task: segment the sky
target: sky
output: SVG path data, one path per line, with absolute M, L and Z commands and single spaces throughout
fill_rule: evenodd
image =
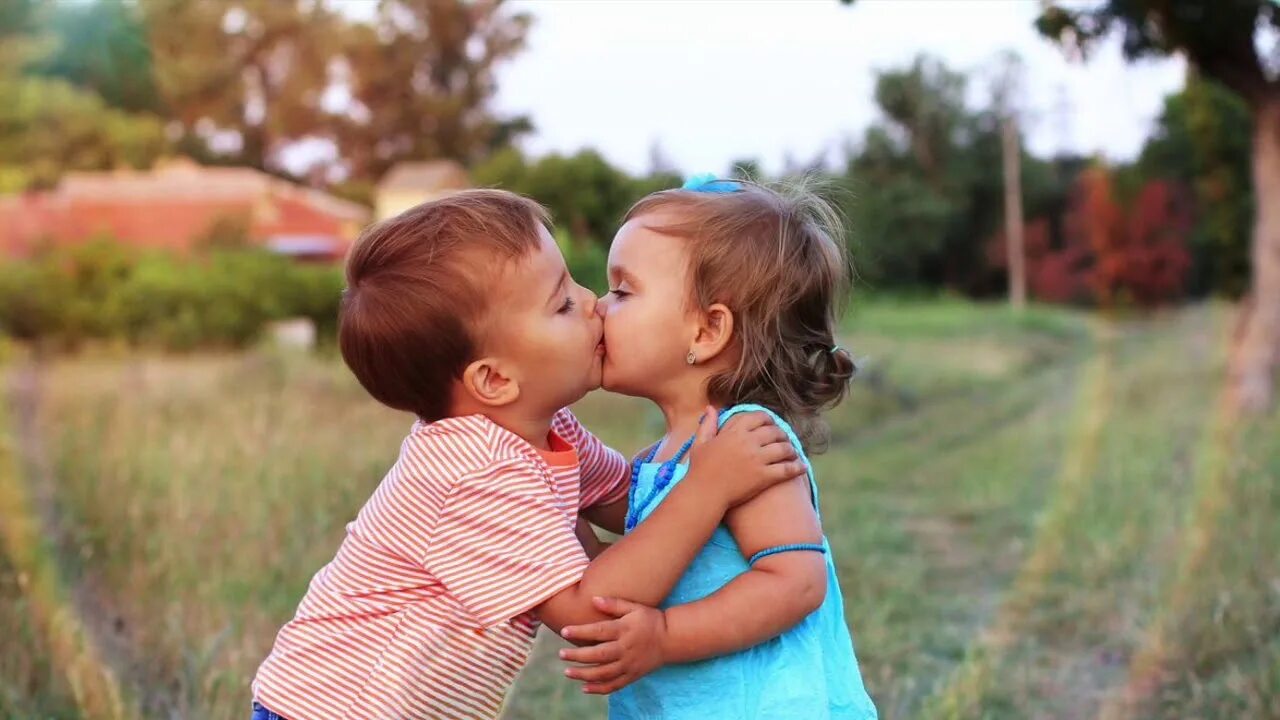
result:
M 508 5 L 535 18 L 526 49 L 499 71 L 495 108 L 502 114 L 529 114 L 537 130 L 522 146 L 533 155 L 592 147 L 631 172 L 648 171 L 655 146 L 666 160 L 685 173 L 726 171 L 735 160 L 755 157 L 769 173 L 822 156 L 835 162 L 878 116 L 873 97 L 875 70 L 907 66 L 920 52 L 940 57 L 950 68 L 970 73 L 969 98 L 974 106 L 986 103 L 1002 51 L 1014 50 L 1025 67 L 1018 105 L 1030 150 L 1042 156 L 1065 150 L 1125 160 L 1138 154 L 1166 95 L 1182 87 L 1185 69 L 1180 58 L 1125 64 L 1115 38 L 1092 52 L 1087 63 L 1069 60 L 1060 49 L 1037 34 L 1032 25 L 1040 4 L 1035 0 L 859 0 L 850 7 L 831 0 L 519 0 Z M 371 0 L 348 0 L 348 10 L 358 16 L 373 5 Z

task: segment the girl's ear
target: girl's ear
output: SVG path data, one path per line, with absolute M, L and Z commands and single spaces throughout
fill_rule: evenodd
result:
M 710 361 L 720 355 L 729 345 L 733 337 L 734 327 L 734 318 L 732 312 L 722 303 L 714 303 L 703 312 L 690 351 L 693 361 L 698 364 Z

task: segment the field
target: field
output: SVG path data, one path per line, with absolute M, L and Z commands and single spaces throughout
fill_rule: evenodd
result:
M 1015 317 L 1002 308 L 951 301 L 880 301 L 851 312 L 842 344 L 868 360 L 849 400 L 831 414 L 832 447 L 816 460 L 825 526 L 837 560 L 863 673 L 883 718 L 1280 718 L 1280 419 L 1246 420 L 1233 416 L 1219 397 L 1233 308 L 1212 303 L 1145 317 L 1104 317 L 1037 308 Z M 374 405 L 334 358 L 263 350 L 243 354 L 160 356 L 99 352 L 72 359 L 37 360 L 16 350 L 0 366 L 9 400 L 0 414 L 0 718 L 247 717 L 248 683 L 281 622 L 290 616 L 312 573 L 332 556 L 346 523 L 391 462 L 410 419 Z M 543 637 L 506 706 L 508 720 L 604 717 L 603 703 L 561 678 L 555 638 Z M 576 408 L 587 426 L 628 454 L 661 432 L 660 417 L 638 401 L 595 394 Z

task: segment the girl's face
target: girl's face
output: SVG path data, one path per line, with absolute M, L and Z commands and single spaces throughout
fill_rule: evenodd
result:
M 688 259 L 684 240 L 650 230 L 649 225 L 661 225 L 672 220 L 660 212 L 630 219 L 616 234 L 608 257 L 608 276 L 610 291 L 596 305 L 604 320 L 605 357 L 602 373 L 603 388 L 611 391 L 651 399 L 670 398 L 686 375 L 688 354 L 697 330 L 696 318 L 688 309 Z

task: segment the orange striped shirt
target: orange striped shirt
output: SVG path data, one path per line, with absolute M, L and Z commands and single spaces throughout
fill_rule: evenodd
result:
M 403 443 L 398 460 L 351 524 L 336 557 L 314 576 L 294 618 L 283 627 L 253 683 L 254 699 L 289 720 L 320 718 L 493 718 L 498 714 L 506 691 L 527 659 L 538 623 L 532 609 L 581 578 L 588 560 L 573 531 L 580 509 L 624 499 L 628 482 L 626 460 L 585 430 L 567 409 L 554 416 L 550 451 L 540 451 L 480 414 L 415 425 Z

